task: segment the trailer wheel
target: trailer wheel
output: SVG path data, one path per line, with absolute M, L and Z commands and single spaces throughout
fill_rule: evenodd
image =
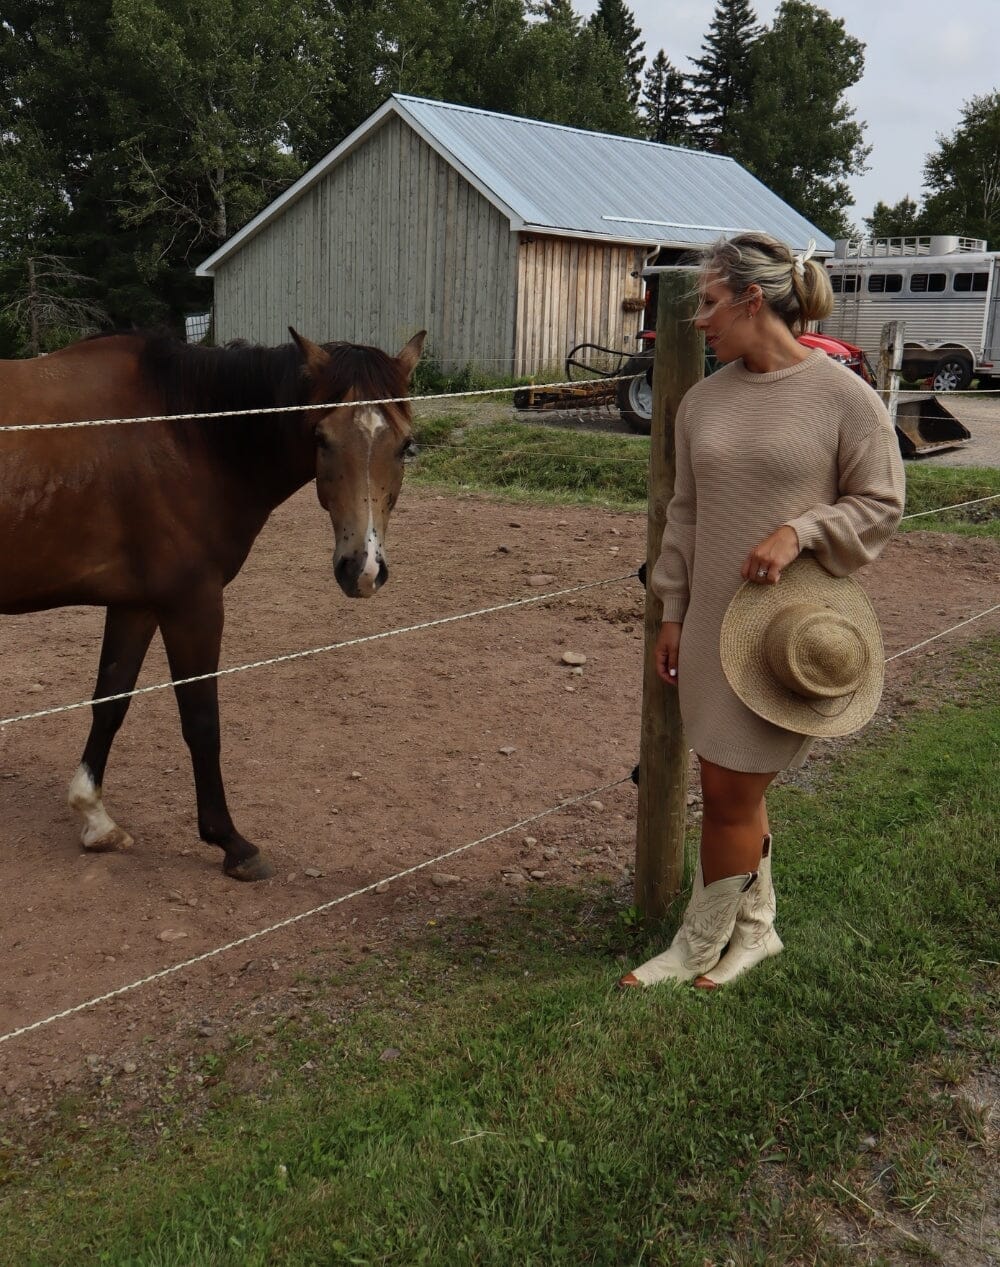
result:
M 621 373 L 634 375 L 619 381 L 616 391 L 616 402 L 622 418 L 632 430 L 640 434 L 650 435 L 651 429 L 652 407 L 652 357 L 631 357 L 622 368 Z
M 972 377 L 972 365 L 968 358 L 959 354 L 949 353 L 941 358 L 934 368 L 931 378 L 932 389 L 936 392 L 959 391 L 968 387 Z

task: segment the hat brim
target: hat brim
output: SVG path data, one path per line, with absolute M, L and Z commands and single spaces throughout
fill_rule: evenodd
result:
M 811 555 L 803 555 L 786 569 L 777 585 L 743 584 L 732 599 L 723 620 L 720 636 L 720 656 L 726 678 L 739 699 L 757 715 L 787 730 L 809 736 L 834 737 L 849 734 L 866 724 L 876 712 L 883 690 L 885 658 L 878 618 L 866 593 L 853 578 L 831 576 Z M 855 626 L 869 651 L 868 662 L 857 690 L 844 699 L 812 701 L 793 692 L 774 676 L 765 659 L 764 634 L 773 618 L 787 605 L 804 602 L 823 605 L 846 617 Z

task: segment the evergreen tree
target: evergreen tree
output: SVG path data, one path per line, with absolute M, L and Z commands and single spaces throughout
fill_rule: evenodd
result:
M 624 0 L 600 0 L 589 24 L 594 31 L 604 36 L 611 47 L 621 58 L 630 103 L 634 109 L 638 104 L 642 88 L 642 71 L 646 61 L 643 52 L 645 46 L 633 12 L 625 5 Z
M 994 250 L 1000 246 L 1000 90 L 974 97 L 963 106 L 960 123 L 951 136 L 937 138 L 938 151 L 928 156 L 924 169 L 926 194 L 923 218 L 932 232 L 963 235 L 985 239 Z
M 685 77 L 672 65 L 662 48 L 647 68 L 640 110 L 648 138 L 661 143 L 680 145 L 692 144 L 692 129 L 690 117 L 690 99 Z
M 761 32 L 755 13 L 748 0 L 718 0 L 713 18 L 702 44 L 702 56 L 692 61 L 697 70 L 690 77 L 691 110 L 697 116 L 696 135 L 699 148 L 739 158 L 738 139 L 734 133 L 734 121 L 749 104 L 751 93 L 751 51 Z
M 864 68 L 864 44 L 846 33 L 843 22 L 805 0 L 783 0 L 772 25 L 752 46 L 750 102 L 732 123 L 738 140 L 737 157 L 767 186 L 833 238 L 852 234 L 845 210 L 852 200 L 846 177 L 862 171 L 870 149 L 863 144 L 864 129 L 842 94 L 860 79 Z

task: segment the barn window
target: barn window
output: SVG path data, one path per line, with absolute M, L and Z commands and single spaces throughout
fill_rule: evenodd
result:
M 946 289 L 947 274 L 942 273 L 912 273 L 910 280 L 910 291 L 917 293 L 927 293 L 942 292 Z
M 957 292 L 970 292 L 985 293 L 988 289 L 989 274 L 985 272 L 967 273 L 956 273 L 953 279 L 953 289 Z
M 896 273 L 874 273 L 868 276 L 867 288 L 870 293 L 899 293 L 902 289 L 902 274 Z

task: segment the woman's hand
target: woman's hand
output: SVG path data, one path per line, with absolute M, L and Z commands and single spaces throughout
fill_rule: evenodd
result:
M 744 579 L 759 584 L 775 584 L 780 581 L 783 570 L 798 557 L 800 550 L 797 534 L 790 525 L 783 525 L 752 549 L 743 564 L 741 574 Z
M 681 622 L 667 622 L 661 625 L 655 649 L 655 663 L 657 674 L 664 683 L 673 686 L 677 686 L 678 656 L 682 627 Z

